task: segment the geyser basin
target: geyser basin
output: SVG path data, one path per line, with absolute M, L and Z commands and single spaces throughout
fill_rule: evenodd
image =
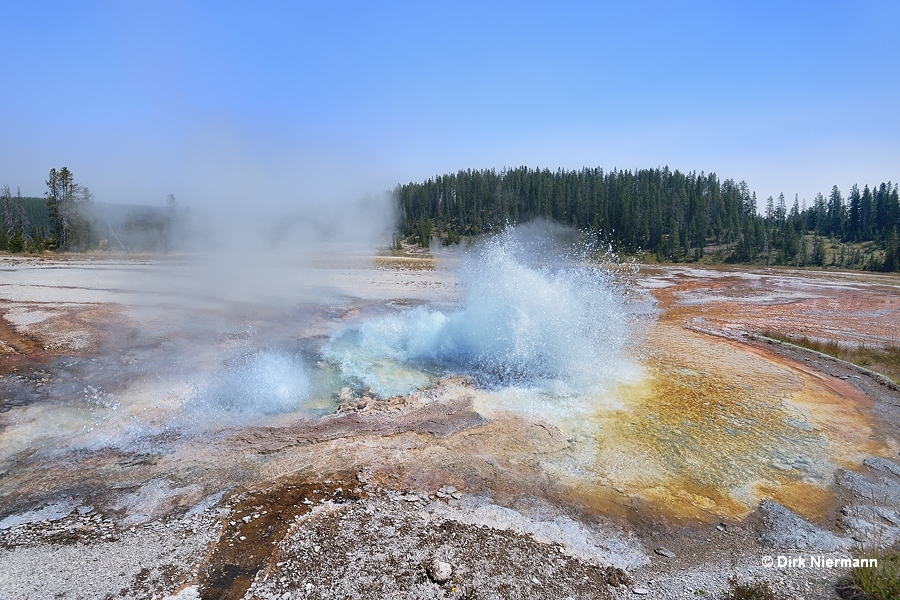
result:
M 681 323 L 667 318 L 652 328 L 643 305 L 626 299 L 634 294 L 612 273 L 540 246 L 536 251 L 520 232 L 507 231 L 460 259 L 461 303 L 444 309 L 423 305 L 355 323 L 333 334 L 323 353 L 350 378 L 384 396 L 409 393 L 447 375 L 469 375 L 479 388 L 473 393 L 476 410 L 500 423 L 512 418 L 550 426 L 569 444 L 565 451 L 545 451 L 541 438 L 496 425 L 493 444 L 478 444 L 477 454 L 490 452 L 510 460 L 503 467 L 515 473 L 527 461 L 541 473 L 550 473 L 584 503 L 602 512 L 612 506 L 648 504 L 679 518 L 743 517 L 765 498 L 775 498 L 807 515 L 819 514 L 828 507 L 835 470 L 859 465 L 865 456 L 888 453 L 889 447 L 874 434 L 865 397 L 851 386 L 812 375 L 797 364 L 787 363 L 752 347 L 682 329 Z M 526 455 L 544 453 L 537 463 Z
M 849 384 L 754 347 L 686 330 L 683 325 L 701 317 L 717 324 L 746 309 L 757 322 L 774 310 L 766 278 L 714 280 L 728 288 L 727 304 L 680 302 L 679 281 L 698 289 L 711 283 L 684 268 L 658 269 L 649 282 L 663 306 L 657 324 L 649 328 L 646 305 L 631 299 L 645 275 L 620 276 L 587 265 L 576 252 L 560 257 L 520 240 L 499 238 L 448 270 L 443 260 L 417 256 L 414 270 L 405 256 L 329 261 L 297 272 L 322 271 L 308 280 L 292 281 L 290 267 L 281 264 L 273 278 L 285 286 L 278 298 L 303 293 L 303 304 L 261 303 L 166 295 L 148 297 L 137 292 L 179 266 L 142 261 L 138 272 L 128 263 L 77 264 L 49 261 L 41 268 L 12 267 L 0 299 L 12 314 L 0 336 L 20 353 L 7 358 L 1 387 L 12 400 L 0 415 L 0 497 L 11 512 L 21 498 L 55 498 L 95 484 L 98 497 L 166 478 L 172 491 L 200 485 L 205 493 L 292 473 L 327 473 L 363 465 L 397 474 L 396 485 L 452 485 L 471 492 L 565 498 L 601 513 L 650 508 L 689 518 L 747 514 L 761 498 L 772 497 L 811 517 L 829 503 L 834 469 L 859 466 L 863 455 L 886 455 L 899 449 L 896 432 L 878 419 L 871 402 Z M 472 408 L 491 421 L 467 416 L 466 426 L 447 436 L 426 423 L 394 427 L 415 404 L 440 402 L 470 396 Z M 341 414 L 323 434 L 312 414 L 333 410 L 344 385 L 359 393 L 367 386 L 382 396 L 426 387 L 384 413 Z M 46 356 L 55 336 L 87 331 L 97 343 L 76 355 Z M 812 293 L 796 283 L 786 301 L 848 293 L 847 275 L 835 287 L 818 285 L 829 274 L 816 273 Z M 859 311 L 873 302 L 885 310 L 896 297 L 896 288 L 854 287 Z M 443 391 L 432 383 L 453 373 L 467 375 L 476 385 Z M 195 435 L 183 425 L 186 420 L 200 428 L 227 429 L 222 435 Z M 57 314 L 40 322 L 23 322 L 22 314 L 38 310 Z M 805 313 L 792 305 L 777 307 L 801 325 Z M 199 397 L 212 418 L 198 418 L 190 404 Z M 429 407 L 450 420 L 457 418 L 441 405 Z M 75 293 L 69 305 L 58 300 Z

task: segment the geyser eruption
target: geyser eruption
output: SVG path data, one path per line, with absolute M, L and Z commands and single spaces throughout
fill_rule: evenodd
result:
M 573 394 L 599 390 L 614 382 L 620 372 L 617 366 L 630 334 L 630 317 L 626 297 L 612 270 L 597 265 L 592 249 L 573 244 L 561 249 L 560 244 L 548 242 L 548 234 L 563 230 L 542 225 L 509 229 L 465 253 L 460 262 L 459 277 L 462 289 L 461 308 L 447 311 L 421 306 L 367 322 L 335 333 L 322 354 L 339 365 L 343 373 L 382 396 L 407 393 L 442 375 L 467 374 L 486 388 L 515 387 L 544 388 Z
M 310 397 L 311 384 L 307 369 L 298 355 L 271 350 L 264 350 L 239 358 L 214 375 L 206 385 L 197 387 L 188 405 L 192 412 L 201 414 L 208 418 L 236 418 L 240 421 L 255 415 L 271 415 L 298 410 Z

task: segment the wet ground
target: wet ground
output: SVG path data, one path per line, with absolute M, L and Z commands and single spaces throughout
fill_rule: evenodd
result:
M 541 408 L 541 399 L 520 410 L 521 391 L 483 389 L 466 378 L 447 378 L 418 393 L 386 399 L 339 388 L 316 349 L 342 325 L 417 304 L 450 305 L 458 294 L 456 278 L 441 264 L 420 255 L 199 267 L 185 258 L 2 258 L 0 270 L 0 539 L 10 565 L 35 559 L 48 576 L 44 585 L 13 567 L 0 580 L 0 590 L 67 591 L 67 597 L 162 596 L 184 589 L 182 597 L 362 597 L 374 591 L 391 597 L 604 597 L 628 577 L 668 598 L 695 592 L 704 576 L 706 590 L 720 589 L 730 572 L 757 573 L 761 554 L 799 548 L 760 543 L 774 522 L 762 501 L 773 500 L 807 524 L 859 544 L 876 534 L 890 540 L 900 522 L 895 489 L 900 442 L 899 394 L 850 367 L 756 337 L 764 329 L 873 345 L 900 340 L 900 278 L 880 275 L 781 270 L 702 270 L 683 267 L 647 267 L 632 277 L 629 289 L 658 301 L 659 312 L 628 353 L 640 372 L 608 393 L 581 400 L 577 412 Z M 259 349 L 296 357 L 313 376 L 314 400 L 288 412 L 193 409 L 185 399 Z M 88 576 L 53 562 L 52 549 L 109 557 L 122 542 L 147 552 L 106 587 L 87 583 Z M 824 571 L 819 587 L 795 588 L 796 597 L 832 597 L 837 572 Z M 426 568 L 434 556 L 455 566 L 455 579 L 437 583 Z M 172 543 L 186 550 L 175 562 L 160 558 Z M 818 544 L 807 551 L 844 552 L 850 547 Z M 678 558 L 657 555 L 655 546 L 668 546 Z M 278 379 L 272 393 L 293 385 L 293 379 Z M 527 557 L 546 557 L 541 571 Z

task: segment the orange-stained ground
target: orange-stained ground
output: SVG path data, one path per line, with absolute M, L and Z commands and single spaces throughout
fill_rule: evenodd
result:
M 724 330 L 753 331 L 776 330 L 783 333 L 857 344 L 880 345 L 900 343 L 900 277 L 893 274 L 767 269 L 744 271 L 732 268 L 718 270 L 647 266 L 642 268 L 639 278 L 653 286 L 652 292 L 664 310 L 660 320 L 687 324 L 702 323 Z
M 649 502 L 676 517 L 744 516 L 764 498 L 773 498 L 808 516 L 822 514 L 832 503 L 830 487 L 836 468 L 856 468 L 867 455 L 894 456 L 899 449 L 894 427 L 883 427 L 873 413 L 873 401 L 848 381 L 823 373 L 801 361 L 773 354 L 761 346 L 741 342 L 739 334 L 775 329 L 788 333 L 876 345 L 900 339 L 900 279 L 890 276 L 771 271 L 750 274 L 682 268 L 644 267 L 637 281 L 647 283 L 662 310 L 646 344 L 644 363 L 651 377 L 646 383 L 622 391 L 626 411 L 597 413 L 597 474 L 626 495 Z

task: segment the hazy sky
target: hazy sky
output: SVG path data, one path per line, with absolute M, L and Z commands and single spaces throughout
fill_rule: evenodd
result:
M 42 195 L 49 168 L 67 165 L 100 201 L 163 204 L 169 192 L 188 205 L 248 198 L 292 204 L 383 189 L 462 168 L 543 167 L 629 169 L 664 166 L 685 171 L 715 171 L 722 178 L 745 179 L 761 199 L 780 192 L 811 201 L 816 192 L 900 178 L 900 2 L 883 2 L 509 2 L 141 2 L 53 2 L 2 0 L 3 48 L 0 60 L 0 185 L 21 186 L 24 195 Z

